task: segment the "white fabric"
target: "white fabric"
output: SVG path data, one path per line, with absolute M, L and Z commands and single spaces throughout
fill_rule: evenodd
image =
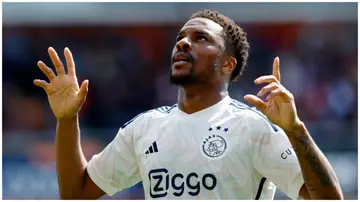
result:
M 261 113 L 227 96 L 220 102 L 204 110 L 191 114 L 184 113 L 177 106 L 160 108 L 143 113 L 123 126 L 113 141 L 99 154 L 94 156 L 88 164 L 88 172 L 92 180 L 110 196 L 123 189 L 130 187 L 140 181 L 143 182 L 146 199 L 255 199 L 258 195 L 258 199 L 273 199 L 277 186 L 292 199 L 298 199 L 300 189 L 304 182 L 299 164 L 296 156 L 287 137 L 279 127 L 271 125 Z M 262 178 L 264 183 L 261 189 L 260 187 Z

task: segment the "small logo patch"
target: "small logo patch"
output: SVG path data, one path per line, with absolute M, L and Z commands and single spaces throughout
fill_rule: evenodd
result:
M 157 153 L 158 151 L 158 149 L 156 141 L 154 141 L 150 147 L 149 146 L 148 150 L 145 151 L 145 154 Z
M 204 156 L 210 159 L 219 159 L 223 157 L 226 151 L 227 147 L 227 143 L 224 137 L 218 134 L 215 133 L 220 132 L 228 132 L 228 127 L 224 130 L 219 130 L 222 128 L 219 126 L 213 129 L 213 128 L 209 128 L 208 132 L 212 133 L 212 134 L 204 138 L 201 143 L 201 149 Z

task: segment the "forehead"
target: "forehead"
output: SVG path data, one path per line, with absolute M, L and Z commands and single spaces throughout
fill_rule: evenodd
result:
M 194 29 L 204 31 L 210 34 L 214 34 L 216 35 L 223 36 L 223 27 L 217 23 L 209 19 L 205 18 L 194 18 L 185 23 L 186 24 L 182 27 L 181 31 L 184 31 L 188 29 Z

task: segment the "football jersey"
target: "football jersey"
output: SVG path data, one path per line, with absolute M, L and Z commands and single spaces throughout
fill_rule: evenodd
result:
M 300 189 L 304 183 L 299 162 L 288 138 L 281 128 L 272 124 L 263 114 L 238 101 L 227 96 L 216 104 L 203 110 L 190 114 L 183 112 L 175 105 L 171 107 L 163 107 L 142 113 L 121 127 L 113 141 L 100 153 L 96 155 L 89 161 L 87 169 L 90 177 L 94 183 L 110 196 L 137 183 L 142 181 L 146 199 L 273 199 L 277 187 L 293 199 L 298 199 Z

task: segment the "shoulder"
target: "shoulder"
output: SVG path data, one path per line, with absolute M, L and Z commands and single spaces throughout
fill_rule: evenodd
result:
M 163 106 L 145 111 L 139 114 L 124 124 L 121 128 L 122 129 L 134 126 L 139 126 L 146 123 L 147 122 L 152 119 L 162 118 L 166 118 L 170 115 L 173 110 L 173 109 L 177 107 L 177 104 L 172 105 L 174 106 Z
M 242 121 L 246 121 L 247 125 L 252 129 L 256 130 L 257 129 L 261 129 L 270 130 L 274 132 L 276 132 L 280 129 L 272 123 L 271 122 L 264 114 L 254 107 L 251 107 L 237 100 L 233 99 L 231 99 L 231 100 L 228 107 L 228 111 L 233 115 L 238 118 Z

